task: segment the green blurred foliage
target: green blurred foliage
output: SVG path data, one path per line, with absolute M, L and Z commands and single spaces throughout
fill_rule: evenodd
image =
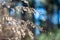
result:
M 43 33 L 39 36 L 37 36 L 37 40 L 60 40 L 60 29 L 57 29 L 59 30 L 55 33 L 50 32 L 47 34 Z

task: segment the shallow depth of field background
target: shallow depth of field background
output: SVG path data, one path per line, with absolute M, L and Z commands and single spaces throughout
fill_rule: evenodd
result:
M 0 0 L 0 4 L 1 2 L 3 6 L 4 5 L 3 7 L 5 7 L 5 5 L 8 10 L 10 16 L 13 17 L 18 18 L 16 19 L 21 19 L 25 21 L 26 20 L 29 20 L 33 22 L 36 26 L 37 27 L 33 29 L 35 30 L 31 30 L 35 32 L 33 32 L 35 39 L 33 40 L 60 40 L 60 0 Z M 25 13 L 21 15 L 20 13 L 22 12 L 20 9 L 19 11 L 19 7 L 18 9 L 17 6 L 20 6 L 32 8 L 34 9 L 34 12 L 30 14 L 34 14 L 32 16 L 28 14 L 26 13 L 28 12 L 23 11 L 23 13 Z M 8 3 L 9 3 L 12 2 L 12 7 L 10 7 Z M 30 40 L 28 36 L 26 40 Z M 17 9 L 17 10 L 13 9 L 16 7 Z M 5 3 L 6 1 L 7 5 L 3 3 Z M 24 16 L 28 15 L 27 16 L 27 17 Z M 14 2 L 14 7 L 13 5 Z M 31 13 L 31 10 L 30 11 Z M 22 16 L 22 19 L 21 17 Z M 27 19 L 25 19 L 25 18 L 26 18 Z M 32 19 L 31 20 L 31 18 L 32 18 Z M 32 28 L 31 27 L 31 29 L 32 29 Z M 42 29 L 39 29 L 40 28 Z

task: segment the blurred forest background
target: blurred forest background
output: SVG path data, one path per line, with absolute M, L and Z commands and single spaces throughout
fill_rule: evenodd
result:
M 60 0 L 0 0 L 0 40 L 60 40 Z

